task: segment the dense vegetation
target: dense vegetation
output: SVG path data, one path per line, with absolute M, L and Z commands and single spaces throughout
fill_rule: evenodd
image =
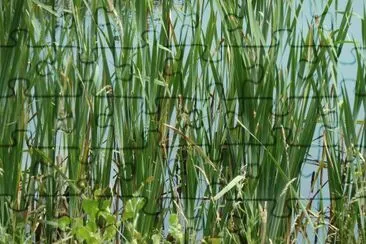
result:
M 1 0 L 0 24 L 0 242 L 87 243 L 115 242 L 124 243 L 196 243 L 257 243 L 326 242 L 362 243 L 366 242 L 365 221 L 365 92 L 365 60 L 363 55 L 366 38 L 355 40 L 349 33 L 351 21 L 359 23 L 361 35 L 366 36 L 366 15 L 353 14 L 353 1 L 317 1 L 318 13 L 303 17 L 310 1 L 239 1 L 210 0 L 176 1 L 48 0 Z M 341 71 L 342 52 L 347 45 L 352 47 L 354 79 L 348 82 Z

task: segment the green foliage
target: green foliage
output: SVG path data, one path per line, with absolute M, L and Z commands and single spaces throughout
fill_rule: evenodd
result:
M 85 217 L 72 218 L 65 216 L 60 218 L 55 222 L 49 224 L 54 224 L 56 227 L 61 229 L 62 231 L 69 232 L 79 241 L 84 241 L 89 244 L 90 243 L 99 243 L 106 242 L 114 240 L 118 228 L 118 224 L 116 218 L 110 211 L 109 207 L 111 203 L 110 200 L 100 200 L 84 199 L 82 202 L 82 208 L 85 213 Z
M 183 233 L 181 224 L 179 222 L 179 218 L 177 214 L 171 214 L 169 217 L 169 232 L 173 237 L 174 238 L 179 242 L 177 243 L 185 243 L 183 242 L 184 238 L 184 233 Z

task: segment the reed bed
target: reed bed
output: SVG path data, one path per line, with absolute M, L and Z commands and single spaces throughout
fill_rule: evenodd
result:
M 365 243 L 365 133 L 364 38 L 357 40 L 348 35 L 351 21 L 359 22 L 363 38 L 366 30 L 365 11 L 362 16 L 354 15 L 353 2 L 322 1 L 320 13 L 305 21 L 301 18 L 307 1 L 224 1 L 220 0 L 190 1 L 149 1 L 76 0 L 72 1 L 15 0 L 1 2 L 0 19 L 0 115 L 0 242 L 31 243 L 291 243 L 341 242 Z M 353 46 L 355 78 L 348 83 L 340 69 L 342 53 L 345 46 Z M 333 26 L 328 23 L 329 14 L 338 13 Z

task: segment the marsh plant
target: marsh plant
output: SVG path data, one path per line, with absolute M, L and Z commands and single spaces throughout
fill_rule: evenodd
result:
M 363 38 L 366 34 L 365 12 L 355 15 L 352 1 L 316 1 L 318 12 L 306 17 L 310 1 L 238 1 L 209 0 L 177 1 L 48 0 L 1 1 L 0 22 L 0 242 L 35 243 L 260 243 L 327 242 L 362 243 L 366 242 L 364 193 L 365 187 L 365 76 L 364 47 L 366 39 L 356 40 L 348 33 L 352 21 L 359 24 Z M 343 49 L 352 46 L 354 79 L 348 82 L 341 71 Z

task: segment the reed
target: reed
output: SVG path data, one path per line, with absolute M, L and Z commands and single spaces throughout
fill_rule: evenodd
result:
M 1 1 L 0 20 L 0 114 L 0 242 L 22 242 L 151 243 L 171 242 L 180 243 L 280 243 L 329 241 L 361 243 L 365 241 L 364 198 L 365 159 L 364 112 L 364 62 L 362 46 L 366 40 L 353 40 L 348 36 L 351 20 L 360 21 L 363 35 L 365 31 L 365 10 L 360 18 L 353 13 L 353 3 L 349 0 L 341 10 L 338 1 L 323 1 L 322 13 L 304 26 L 301 17 L 307 1 L 225 1 L 217 0 L 195 1 L 137 1 L 87 0 L 67 1 Z M 339 67 L 342 51 L 346 45 L 354 45 L 356 75 L 353 92 L 345 81 L 339 86 L 342 74 Z M 330 29 L 325 28 L 328 14 L 335 10 L 341 12 L 339 24 Z M 310 161 L 314 163 L 311 174 L 304 176 Z M 303 193 L 304 183 L 307 193 Z

